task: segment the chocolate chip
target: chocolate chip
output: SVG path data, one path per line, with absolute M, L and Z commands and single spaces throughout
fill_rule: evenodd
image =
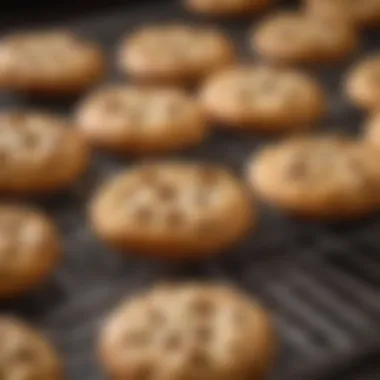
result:
M 208 343 L 212 338 L 212 329 L 209 327 L 211 326 L 203 325 L 197 327 L 194 332 L 196 339 L 203 343 Z
M 134 215 L 136 220 L 140 223 L 146 224 L 147 223 L 151 222 L 152 218 L 153 220 L 154 213 L 152 209 L 150 207 L 146 206 L 141 206 L 135 210 L 135 214 Z
M 174 332 L 172 332 L 167 335 L 164 340 L 164 346 L 166 350 L 173 351 L 179 349 L 181 345 L 182 341 L 182 340 L 179 334 Z
M 159 198 L 164 201 L 170 201 L 174 199 L 176 195 L 176 189 L 172 186 L 168 184 L 161 184 L 156 188 L 156 192 Z
M 134 346 L 134 348 L 140 348 L 144 346 L 148 343 L 149 339 L 149 335 L 147 332 L 143 331 L 135 331 L 131 332 L 128 332 L 123 338 L 123 343 L 129 346 Z
M 302 180 L 307 174 L 307 165 L 305 161 L 303 160 L 297 159 L 288 167 L 287 174 L 288 179 L 297 181 L 298 180 Z
M 211 300 L 205 299 L 196 299 L 198 300 L 194 300 L 190 306 L 191 311 L 198 316 L 204 317 L 208 317 L 214 313 L 215 311 L 215 306 Z

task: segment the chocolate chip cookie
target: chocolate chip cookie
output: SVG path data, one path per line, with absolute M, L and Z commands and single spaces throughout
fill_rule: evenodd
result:
M 226 170 L 212 165 L 183 163 L 166 161 L 158 163 L 142 164 L 121 173 L 101 186 L 90 205 L 90 219 L 94 230 L 99 237 L 110 245 L 122 250 L 159 257 L 166 257 L 174 259 L 186 259 L 208 256 L 226 250 L 245 236 L 252 225 L 255 215 L 251 200 L 244 185 Z M 233 214 L 233 223 L 229 220 Z
M 219 126 L 227 128 L 266 132 L 284 132 L 309 128 L 318 119 L 325 113 L 326 105 L 324 92 L 320 85 L 307 75 L 297 71 L 289 69 L 253 65 L 242 67 L 233 67 L 217 73 L 209 78 L 204 85 L 200 94 L 200 100 L 207 116 Z
M 274 330 L 267 312 L 257 303 L 238 291 L 225 285 L 192 283 L 180 284 L 171 283 L 159 286 L 122 304 L 106 321 L 100 335 L 99 349 L 101 361 L 112 379 L 143 379 L 200 380 L 236 380 L 261 379 L 266 377 L 275 357 L 276 340 Z
M 35 93 L 43 95 L 57 95 L 81 92 L 102 78 L 105 70 L 105 60 L 101 49 L 96 45 L 70 32 L 54 30 L 55 31 L 42 31 L 19 33 L 12 34 L 4 37 L 0 40 L 0 89 L 28 93 Z
M 66 188 L 76 181 L 87 167 L 89 160 L 89 150 L 80 133 L 73 128 L 69 122 L 60 117 L 38 111 L 23 111 L 0 111 L 0 192 L 30 194 L 57 190 Z
M 161 88 L 134 86 L 123 86 L 119 85 L 100 89 L 86 98 L 79 107 L 76 114 L 77 124 L 84 135 L 92 144 L 100 148 L 123 155 L 138 155 L 168 152 L 182 149 L 200 143 L 205 137 L 207 129 L 206 120 L 197 101 L 183 91 L 170 88 Z
M 137 79 L 147 81 L 164 83 L 168 82 L 177 84 L 182 83 L 193 84 L 216 70 L 229 64 L 235 60 L 235 52 L 232 43 L 220 31 L 210 28 L 203 28 L 184 25 L 170 25 L 164 25 L 144 27 L 136 31 L 123 42 L 120 51 L 120 67 L 127 74 Z
M 378 149 L 374 149 L 351 139 L 337 136 L 325 136 L 321 137 L 299 137 L 265 148 L 248 163 L 248 179 L 253 189 L 262 199 L 284 211 L 296 215 L 324 219 L 345 219 L 365 215 L 378 210 L 380 197 L 380 173 L 378 165 L 380 155 Z

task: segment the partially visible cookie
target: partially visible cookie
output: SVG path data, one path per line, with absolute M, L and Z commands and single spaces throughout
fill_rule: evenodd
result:
M 226 250 L 245 236 L 252 224 L 254 217 L 253 207 L 244 185 L 226 170 L 208 165 L 170 162 L 161 162 L 141 165 L 123 172 L 107 182 L 99 189 L 90 206 L 90 217 L 93 228 L 99 237 L 110 245 L 119 249 L 153 256 L 177 259 L 208 256 Z M 233 223 L 229 220 L 233 214 Z
M 53 223 L 44 215 L 32 209 L 26 207 L 13 205 L 0 204 L 0 298 L 5 298 L 15 296 L 28 291 L 32 289 L 44 281 L 52 272 L 55 268 L 60 257 L 60 239 Z
M 380 54 L 375 54 L 365 59 L 354 66 L 349 72 L 346 83 L 346 92 L 350 99 L 358 106 L 370 110 L 380 109 Z
M 103 88 L 88 96 L 79 107 L 76 116 L 77 124 L 88 140 L 96 146 L 120 154 L 144 154 L 157 153 L 178 150 L 201 142 L 206 134 L 206 121 L 197 102 L 181 90 L 165 88 L 159 88 L 132 86 L 114 86 Z
M 380 26 L 380 1 L 378 0 L 305 0 L 306 7 L 306 11 L 311 15 L 323 18 L 331 18 L 337 17 L 351 22 L 354 26 L 365 27 Z
M 198 81 L 217 69 L 227 65 L 236 59 L 233 44 L 220 32 L 214 29 L 193 27 L 184 25 L 162 25 L 142 28 L 131 35 L 122 44 L 119 56 L 121 69 L 127 74 L 140 80 L 157 82 L 186 83 L 191 84 Z
M 364 141 L 372 145 L 378 149 L 380 148 L 380 112 L 376 112 L 375 114 L 371 115 L 366 123 L 365 127 L 364 136 Z
M 105 68 L 105 59 L 99 47 L 69 32 L 63 31 L 39 31 L 27 33 L 18 33 L 3 37 L 0 41 L 0 89 L 47 95 L 74 93 L 81 92 L 96 82 L 103 76 Z
M 197 13 L 211 16 L 226 17 L 241 16 L 243 15 L 247 16 L 251 16 L 265 9 L 275 1 L 272 0 L 184 0 L 184 4 L 189 11 Z
M 253 131 L 272 132 L 291 131 L 309 128 L 311 124 L 323 115 L 326 107 L 325 95 L 320 85 L 307 75 L 291 69 L 278 68 L 262 66 L 248 66 L 244 67 L 235 67 L 223 70 L 210 77 L 203 86 L 200 95 L 200 100 L 208 117 L 223 127 Z
M 357 45 L 357 36 L 356 32 L 349 23 L 309 17 L 301 13 L 283 12 L 270 16 L 266 19 L 252 32 L 251 39 L 251 45 L 252 49 L 260 54 L 264 58 L 278 62 L 291 63 L 307 63 L 339 60 L 345 58 L 354 51 Z
M 380 173 L 378 164 L 380 156 L 379 152 L 348 138 L 326 136 L 324 137 L 298 137 L 266 148 L 251 160 L 248 167 L 248 179 L 255 192 L 264 200 L 283 210 L 292 214 L 314 218 L 329 219 L 343 219 L 371 213 L 378 209 L 380 197 Z
M 63 379 L 63 370 L 61 360 L 55 350 L 48 341 L 30 326 L 17 319 L 6 316 L 0 316 L 0 370 L 1 378 L 5 380 L 59 380 Z
M 87 167 L 89 160 L 89 152 L 84 140 L 78 132 L 66 121 L 60 117 L 35 111 L 1 111 L 0 116 L 0 192 L 19 193 L 25 194 L 57 190 L 67 187 L 77 180 Z
M 274 329 L 267 312 L 258 304 L 234 289 L 223 285 L 194 283 L 178 284 L 173 283 L 157 286 L 150 291 L 122 304 L 107 319 L 100 335 L 99 344 L 100 359 L 112 379 L 133 379 L 208 380 L 263 379 L 271 368 L 275 357 L 276 343 Z

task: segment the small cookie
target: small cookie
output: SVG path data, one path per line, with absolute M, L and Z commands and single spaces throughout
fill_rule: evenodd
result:
M 376 54 L 365 59 L 361 62 L 355 65 L 349 73 L 346 83 L 346 92 L 349 98 L 358 106 L 369 110 L 380 109 L 380 54 Z
M 60 246 L 58 234 L 53 224 L 48 218 L 36 211 L 25 207 L 13 205 L 1 204 L 0 210 L 0 298 L 4 298 L 14 296 L 28 291 L 43 282 L 52 272 L 56 266 L 60 256 Z
M 197 102 L 180 90 L 164 88 L 153 88 L 130 86 L 114 86 L 101 89 L 88 97 L 79 107 L 76 117 L 78 126 L 90 142 L 101 148 L 121 154 L 142 154 L 157 153 L 176 150 L 200 143 L 204 139 L 206 132 L 206 124 L 205 119 Z
M 272 4 L 273 4 L 273 0 L 184 0 L 184 4 L 189 11 L 201 14 L 212 16 L 224 17 L 243 16 L 251 16 L 265 9 Z
M 123 43 L 120 53 L 120 65 L 123 71 L 132 76 L 139 79 L 156 82 L 169 82 L 173 83 L 184 82 L 191 84 L 203 78 L 215 70 L 227 65 L 235 60 L 235 52 L 231 42 L 222 34 L 216 30 L 208 28 L 199 28 L 181 25 L 169 25 L 165 26 L 158 26 L 146 27 L 136 32 Z
M 206 113 L 212 120 L 228 128 L 243 129 L 253 131 L 274 132 L 300 130 L 306 128 L 324 114 L 326 108 L 324 91 L 314 80 L 305 74 L 289 69 L 260 66 L 249 66 L 245 67 L 236 67 L 224 70 L 216 74 L 207 80 L 201 91 L 200 99 Z
M 326 136 L 324 137 L 304 137 L 294 138 L 274 146 L 266 148 L 249 163 L 248 178 L 252 187 L 263 199 L 287 212 L 301 216 L 326 219 L 336 219 L 353 217 L 373 212 L 379 206 L 380 194 L 380 173 L 378 169 L 379 153 L 348 138 Z
M 30 326 L 14 318 L 6 316 L 0 316 L 0 371 L 1 379 L 6 380 L 59 380 L 63 379 L 63 367 L 60 359 L 55 349 L 51 346 L 49 342 Z
M 123 304 L 107 319 L 99 340 L 99 349 L 101 361 L 112 379 L 121 379 L 220 380 L 243 380 L 264 378 L 274 362 L 276 342 L 274 330 L 267 312 L 245 295 L 224 285 L 194 283 L 178 284 L 158 285 L 152 290 Z
M 270 60 L 288 63 L 304 63 L 339 60 L 345 58 L 354 51 L 357 45 L 357 34 L 350 24 L 342 22 L 334 22 L 318 18 L 308 17 L 300 13 L 283 12 L 271 16 L 265 20 L 253 32 L 251 36 L 251 45 L 253 50 L 258 52 L 262 56 Z
M 361 27 L 380 26 L 380 0 L 305 0 L 306 6 L 306 11 L 311 15 L 323 18 L 330 18 L 339 17 L 351 22 L 354 26 Z
M 72 129 L 68 122 L 56 116 L 32 111 L 19 112 L 15 111 L 2 111 L 0 117 L 0 192 L 19 193 L 29 193 L 50 191 L 64 188 L 76 181 L 86 168 L 89 161 L 89 154 L 87 146 L 78 132 Z
M 90 207 L 91 224 L 101 239 L 120 249 L 153 256 L 175 258 L 193 258 L 211 255 L 227 249 L 245 236 L 252 224 L 253 214 L 251 201 L 244 186 L 227 171 L 213 166 L 170 162 L 141 165 L 120 174 L 100 188 Z M 231 215 L 233 215 L 233 223 L 230 222 Z
M 43 31 L 30 33 L 19 33 L 7 36 L 0 40 L 0 89 L 30 93 L 47 94 L 63 94 L 80 92 L 99 80 L 103 76 L 105 68 L 105 60 L 99 47 L 69 32 L 61 31 Z

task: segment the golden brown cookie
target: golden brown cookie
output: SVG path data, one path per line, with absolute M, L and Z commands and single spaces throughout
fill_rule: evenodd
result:
M 44 215 L 30 208 L 14 205 L 0 204 L 0 299 L 10 297 L 24 293 L 35 287 L 44 281 L 52 272 L 55 268 L 61 256 L 60 247 L 60 239 L 53 223 Z
M 40 31 L 27 33 L 18 33 L 3 37 L 0 41 L 0 89 L 41 94 L 63 94 L 81 92 L 98 80 L 103 76 L 105 68 L 105 60 L 99 47 L 67 31 Z
M 354 66 L 349 72 L 346 83 L 346 92 L 348 96 L 357 106 L 370 110 L 380 109 L 380 54 L 376 54 L 368 57 Z
M 120 52 L 120 65 L 122 70 L 133 77 L 145 81 L 181 83 L 185 82 L 191 84 L 198 81 L 217 69 L 227 65 L 235 60 L 234 47 L 227 37 L 217 30 L 209 28 L 200 28 L 183 25 L 164 25 L 158 26 L 145 27 L 137 31 L 123 42 Z
M 265 9 L 275 2 L 272 0 L 184 0 L 184 4 L 189 11 L 201 14 L 212 16 L 224 17 L 245 16 L 251 16 Z
M 380 0 L 305 0 L 306 7 L 306 11 L 311 15 L 322 18 L 332 18 L 337 17 L 352 23 L 354 26 L 361 27 L 365 27 L 380 26 Z
M 283 12 L 270 16 L 266 19 L 252 32 L 251 39 L 251 47 L 263 57 L 276 62 L 293 63 L 307 63 L 339 60 L 345 58 L 354 51 L 357 45 L 357 35 L 355 30 L 348 23 L 309 17 L 301 13 Z
M 184 92 L 176 89 L 132 86 L 113 86 L 107 88 L 103 88 L 92 94 L 79 106 L 76 116 L 77 124 L 88 140 L 94 145 L 107 150 L 121 154 L 147 154 L 178 150 L 201 142 L 206 134 L 206 121 L 198 103 Z
M 251 201 L 244 186 L 234 176 L 224 169 L 208 165 L 170 162 L 162 162 L 137 166 L 118 175 L 104 184 L 97 193 L 90 206 L 90 217 L 93 228 L 99 237 L 110 245 L 120 249 L 153 256 L 177 259 L 202 257 L 214 254 L 227 249 L 245 236 L 252 224 L 254 217 Z M 229 220 L 233 214 L 233 223 Z
M 84 140 L 78 132 L 72 128 L 67 121 L 56 116 L 34 111 L 2 111 L 0 115 L 0 192 L 19 193 L 25 194 L 57 190 L 71 185 L 85 170 L 89 161 L 89 152 Z
M 380 112 L 378 111 L 369 117 L 369 118 L 365 125 L 364 137 L 364 141 L 372 145 L 378 149 L 380 148 Z
M 380 155 L 377 151 L 347 138 L 332 136 L 323 137 L 298 137 L 266 148 L 250 161 L 248 169 L 248 179 L 255 192 L 266 201 L 283 210 L 292 214 L 314 218 L 331 219 L 343 219 L 371 213 L 378 209 L 380 197 L 380 173 L 378 166 Z
M 272 365 L 275 355 L 276 341 L 273 327 L 267 312 L 258 304 L 236 290 L 223 285 L 194 283 L 178 284 L 159 285 L 153 289 L 122 304 L 109 316 L 100 334 L 99 347 L 101 361 L 112 379 L 129 380 L 135 379 L 206 380 L 241 380 L 264 379 Z
M 200 101 L 208 117 L 223 127 L 253 131 L 271 132 L 292 131 L 307 128 L 323 115 L 326 107 L 324 92 L 320 85 L 307 75 L 294 70 L 261 66 L 247 66 L 230 68 L 219 72 L 209 78 L 204 85 L 200 94 Z
M 31 327 L 17 319 L 2 315 L 0 318 L 0 371 L 1 379 L 8 380 L 59 380 L 63 379 L 63 371 L 61 361 L 57 353 L 47 340 Z

